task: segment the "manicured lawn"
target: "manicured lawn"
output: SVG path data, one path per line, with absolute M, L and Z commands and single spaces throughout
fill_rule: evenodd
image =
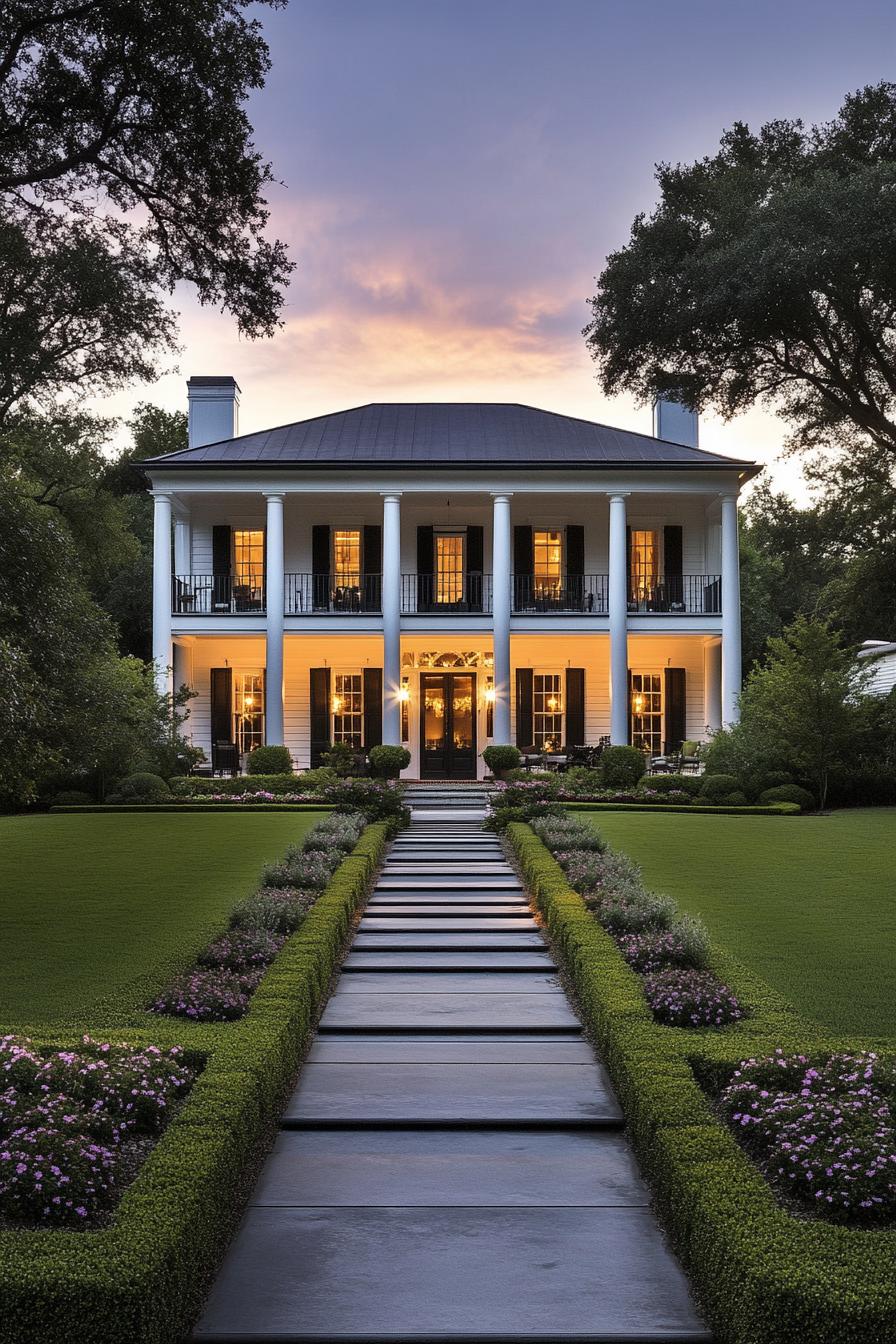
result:
M 896 809 L 847 810 L 820 817 L 776 818 L 605 812 L 587 815 L 612 844 L 642 864 L 647 885 L 674 896 L 682 908 L 703 917 L 715 942 L 760 974 L 802 1012 L 844 1032 L 896 1036 Z
M 278 857 L 291 841 L 301 838 L 319 816 L 318 812 L 244 815 L 45 815 L 0 818 L 0 1028 L 62 1020 L 90 1026 L 98 1021 L 133 1013 L 175 965 L 185 965 L 213 932 L 224 926 L 232 906 L 256 884 L 263 862 Z

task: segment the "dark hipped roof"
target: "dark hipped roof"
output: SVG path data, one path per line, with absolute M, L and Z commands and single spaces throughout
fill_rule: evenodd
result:
M 270 467 L 457 467 L 516 466 L 537 467 L 626 465 L 632 467 L 754 468 L 754 464 L 609 426 L 514 403 L 373 403 L 147 460 L 142 465 L 171 468 Z

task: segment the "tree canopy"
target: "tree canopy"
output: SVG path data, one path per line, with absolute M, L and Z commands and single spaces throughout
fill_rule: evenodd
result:
M 665 394 L 730 417 L 763 400 L 790 422 L 794 448 L 856 447 L 891 471 L 896 461 L 896 84 L 882 83 L 849 95 L 831 123 L 806 128 L 801 121 L 774 120 L 754 132 L 740 121 L 722 136 L 719 152 L 690 165 L 658 165 L 660 200 L 653 213 L 636 217 L 628 245 L 609 256 L 592 301 L 592 318 L 584 333 L 607 394 L 627 390 L 646 400 Z
M 275 328 L 290 267 L 283 242 L 266 238 L 266 191 L 273 180 L 272 168 L 256 151 L 244 105 L 249 93 L 262 85 L 270 60 L 259 19 L 247 17 L 248 0 L 140 0 L 9 0 L 0 9 L 0 201 L 0 420 L 23 401 L 51 401 L 64 391 L 104 389 L 152 376 L 160 353 L 175 346 L 175 324 L 162 296 L 180 282 L 192 284 L 201 302 L 230 311 L 247 336 L 267 335 Z M 261 0 L 277 8 L 286 0 Z

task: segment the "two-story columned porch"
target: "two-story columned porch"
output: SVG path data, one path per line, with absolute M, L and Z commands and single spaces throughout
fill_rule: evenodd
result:
M 364 407 L 258 435 L 211 442 L 201 432 L 205 398 L 230 396 L 235 431 L 233 380 L 202 380 L 191 392 L 191 449 L 148 463 L 155 501 L 154 650 L 161 688 L 186 682 L 196 689 L 190 727 L 199 746 L 231 741 L 243 751 L 262 741 L 288 745 L 298 765 L 310 765 L 333 739 L 368 748 L 378 741 L 409 746 L 412 776 L 469 775 L 488 741 L 551 749 L 608 738 L 659 751 L 735 719 L 741 671 L 736 494 L 753 467 L 691 448 L 516 406 L 436 406 Z

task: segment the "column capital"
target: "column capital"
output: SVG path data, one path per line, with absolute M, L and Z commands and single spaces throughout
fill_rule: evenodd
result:
M 400 489 L 386 492 L 380 491 L 380 496 L 384 501 L 388 501 L 392 500 L 397 501 L 402 497 L 403 492 Z
M 494 500 L 509 500 L 513 498 L 515 492 L 509 491 L 491 491 L 490 494 Z
M 166 500 L 170 503 L 173 499 L 174 492 L 169 489 L 154 489 L 151 491 L 152 497 L 156 500 Z
M 284 501 L 286 496 L 285 492 L 277 490 L 273 491 L 269 491 L 263 490 L 261 493 L 264 498 L 268 500 L 277 500 Z
M 629 497 L 631 492 L 627 491 L 616 491 L 612 492 L 607 492 L 607 496 L 610 502 L 618 501 L 620 502 L 624 501 Z
M 719 491 L 718 496 L 722 501 L 729 500 L 736 502 L 739 497 L 739 491 L 735 490 L 727 490 L 725 491 Z

